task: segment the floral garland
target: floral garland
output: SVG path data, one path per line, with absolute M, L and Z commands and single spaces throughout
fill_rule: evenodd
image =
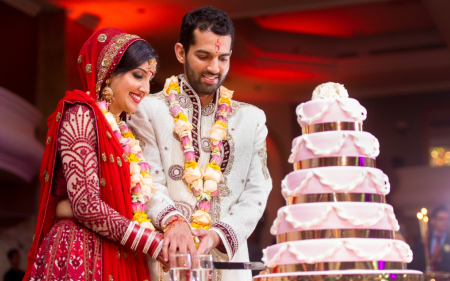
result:
M 127 126 L 124 121 L 117 122 L 113 114 L 108 110 L 109 104 L 104 100 L 102 101 L 98 101 L 97 104 L 103 113 L 106 119 L 123 148 L 125 156 L 130 163 L 131 189 L 133 220 L 143 227 L 155 230 L 155 229 L 150 220 L 145 212 L 145 204 L 156 192 L 153 181 L 153 177 L 150 173 L 150 168 L 149 163 L 145 162 L 139 142 L 134 136 Z
M 180 92 L 178 79 L 175 75 L 166 80 L 163 92 L 167 99 L 170 105 L 170 112 L 174 118 L 175 127 L 174 131 L 180 138 L 184 151 L 185 162 L 184 179 L 196 197 L 198 204 L 198 209 L 193 215 L 193 220 L 190 227 L 208 229 L 213 224 L 209 213 L 211 209 L 211 202 L 212 198 L 219 195 L 218 184 L 223 178 L 220 166 L 223 159 L 222 154 L 222 140 L 226 140 L 227 117 L 231 110 L 231 100 L 233 92 L 221 86 L 219 90 L 219 104 L 215 123 L 209 131 L 211 142 L 211 156 L 210 161 L 203 170 L 199 168 L 195 158 L 194 148 L 192 144 L 192 132 L 193 127 L 177 100 L 177 96 Z

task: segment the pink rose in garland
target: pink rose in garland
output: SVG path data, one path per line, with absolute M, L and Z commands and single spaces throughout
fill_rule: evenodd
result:
M 141 172 L 148 173 L 150 173 L 150 167 L 148 163 L 144 162 L 140 162 L 139 164 L 140 166 Z
M 211 209 L 211 203 L 209 202 L 200 202 L 198 207 L 199 209 L 204 211 L 205 212 L 209 212 Z

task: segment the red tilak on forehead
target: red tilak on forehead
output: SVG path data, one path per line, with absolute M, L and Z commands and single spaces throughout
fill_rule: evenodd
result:
M 220 43 L 218 38 L 217 41 L 215 44 L 215 49 L 216 53 L 219 53 L 220 51 Z

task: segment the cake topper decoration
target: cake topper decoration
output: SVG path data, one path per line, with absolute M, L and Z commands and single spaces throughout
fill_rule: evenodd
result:
M 330 98 L 348 98 L 349 96 L 347 91 L 343 85 L 338 83 L 331 82 L 327 82 L 327 83 L 320 84 L 320 85 L 316 87 L 314 91 L 313 90 L 312 100 Z

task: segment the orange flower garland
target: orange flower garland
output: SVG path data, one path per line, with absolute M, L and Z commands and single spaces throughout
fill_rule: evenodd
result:
M 97 104 L 105 116 L 115 135 L 121 144 L 127 158 L 130 163 L 130 167 L 132 202 L 133 220 L 142 226 L 154 230 L 155 229 L 150 220 L 145 212 L 145 204 L 156 192 L 153 182 L 153 177 L 150 173 L 150 166 L 145 160 L 142 154 L 142 150 L 139 143 L 123 121 L 117 123 L 117 122 L 114 116 L 108 109 L 108 103 L 105 101 L 98 101 Z

